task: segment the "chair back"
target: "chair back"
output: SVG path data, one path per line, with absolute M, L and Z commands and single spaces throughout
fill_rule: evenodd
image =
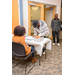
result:
M 12 53 L 16 55 L 17 56 L 25 56 L 26 54 L 24 46 L 22 44 L 14 42 L 12 42 Z

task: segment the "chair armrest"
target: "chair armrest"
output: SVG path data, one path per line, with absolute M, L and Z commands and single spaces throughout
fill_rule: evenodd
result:
M 31 51 L 28 55 L 24 57 L 16 56 L 17 57 L 21 59 L 26 59 L 35 51 Z

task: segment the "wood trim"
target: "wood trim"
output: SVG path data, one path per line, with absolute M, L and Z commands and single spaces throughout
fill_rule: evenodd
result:
M 53 38 L 49 37 L 47 38 L 51 39 Z
M 44 6 L 45 5 L 41 4 L 41 20 L 44 20 Z
M 31 29 L 29 28 L 30 26 L 30 5 L 28 3 L 28 35 L 31 36 Z
M 44 20 L 46 23 L 46 7 L 44 10 Z
M 53 20 L 54 18 L 56 7 L 54 7 L 53 12 Z
M 50 8 L 51 7 L 49 7 L 44 9 L 46 9 L 47 12 Z
M 51 8 L 49 7 L 47 8 L 45 8 L 44 13 L 44 20 L 46 23 L 46 11 L 47 11 Z

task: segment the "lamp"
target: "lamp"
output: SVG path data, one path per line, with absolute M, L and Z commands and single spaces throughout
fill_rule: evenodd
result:
M 32 10 L 38 10 L 40 8 L 38 7 L 32 7 Z

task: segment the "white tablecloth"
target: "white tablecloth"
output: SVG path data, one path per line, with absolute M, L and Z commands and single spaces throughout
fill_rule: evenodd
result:
M 36 51 L 37 51 L 40 56 L 42 55 L 42 52 L 44 44 L 46 44 L 46 49 L 51 50 L 51 40 L 47 38 L 44 38 L 44 41 L 39 42 L 35 42 L 34 39 L 34 37 L 32 40 L 32 37 L 31 39 L 29 35 L 30 41 L 29 39 L 28 41 L 26 36 L 25 43 L 26 43 L 30 45 L 33 45 Z M 13 35 L 12 36 L 13 38 Z
M 26 36 L 25 43 L 29 45 L 33 45 L 35 49 L 41 57 L 42 53 L 42 52 L 44 44 L 46 44 L 46 49 L 51 50 L 51 40 L 47 38 L 44 38 L 44 41 L 39 42 L 35 42 L 34 39 L 27 39 L 27 38 Z

